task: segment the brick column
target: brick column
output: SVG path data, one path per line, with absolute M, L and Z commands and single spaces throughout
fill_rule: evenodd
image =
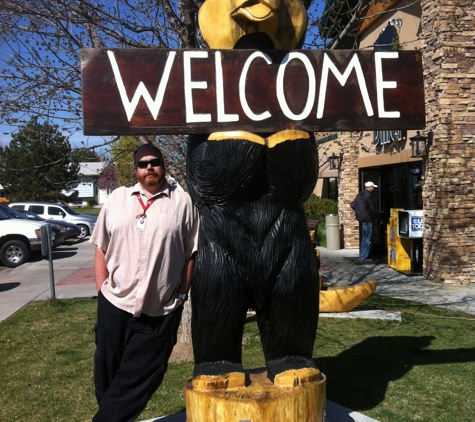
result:
M 422 0 L 422 30 L 421 37 L 424 42 L 422 51 L 424 64 L 427 128 L 434 131 L 434 142 L 424 163 L 423 173 L 425 178 L 423 189 L 423 201 L 425 230 L 424 237 L 424 276 L 437 282 L 469 284 L 475 280 L 475 141 L 475 60 L 474 25 L 475 13 L 474 0 Z
M 338 142 L 340 143 L 343 156 L 339 176 L 339 194 L 338 198 L 339 220 L 343 233 L 343 248 L 348 249 L 359 248 L 359 224 L 355 217 L 354 212 L 351 208 L 350 204 L 358 193 L 358 164 L 359 148 L 361 137 L 361 133 L 350 133 L 344 132 L 339 134 Z

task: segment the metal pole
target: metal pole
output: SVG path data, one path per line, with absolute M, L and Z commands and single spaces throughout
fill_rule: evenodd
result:
M 51 235 L 51 226 L 52 225 L 48 224 L 48 235 L 49 233 L 48 240 L 48 247 L 49 265 L 50 283 L 51 295 L 51 299 L 55 299 L 55 283 L 54 279 L 53 260 L 52 254 Z

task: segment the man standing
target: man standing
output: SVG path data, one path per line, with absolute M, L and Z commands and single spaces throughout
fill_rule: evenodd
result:
M 169 185 L 165 178 L 166 171 L 162 154 L 158 148 L 148 144 L 139 147 L 134 154 L 134 164 L 138 183 L 131 187 L 120 187 L 113 192 L 101 211 L 90 242 L 97 246 L 94 263 L 98 297 L 94 375 L 95 391 L 99 407 L 93 422 L 119 422 L 134 421 L 146 406 L 149 399 L 162 382 L 173 347 L 176 343 L 176 337 L 183 307 L 190 285 L 194 257 L 197 247 L 197 232 L 198 220 L 189 195 Z
M 358 221 L 360 222 L 362 235 L 360 245 L 359 260 L 360 262 L 371 261 L 373 219 L 376 219 L 382 222 L 382 214 L 379 210 L 378 206 L 372 194 L 373 190 L 379 186 L 370 181 L 365 183 L 365 189 L 359 193 L 351 204 L 352 209 L 355 211 L 355 215 Z

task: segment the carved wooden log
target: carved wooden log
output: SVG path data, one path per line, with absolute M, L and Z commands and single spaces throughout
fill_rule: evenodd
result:
M 265 370 L 242 373 L 234 373 L 217 376 L 198 376 L 186 384 L 185 391 L 187 414 L 187 422 L 221 422 L 225 421 L 278 422 L 301 421 L 310 422 L 324 422 L 323 416 L 326 400 L 326 378 L 318 369 L 307 368 L 298 370 L 290 370 L 276 376 L 273 384 L 268 378 Z

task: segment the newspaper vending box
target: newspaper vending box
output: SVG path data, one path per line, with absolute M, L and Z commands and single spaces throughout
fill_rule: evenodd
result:
M 410 243 L 410 274 L 417 274 L 422 273 L 423 269 L 422 256 L 423 221 L 423 210 L 398 210 L 397 229 L 398 237 L 402 239 L 408 239 Z M 401 272 L 408 272 L 405 270 Z

